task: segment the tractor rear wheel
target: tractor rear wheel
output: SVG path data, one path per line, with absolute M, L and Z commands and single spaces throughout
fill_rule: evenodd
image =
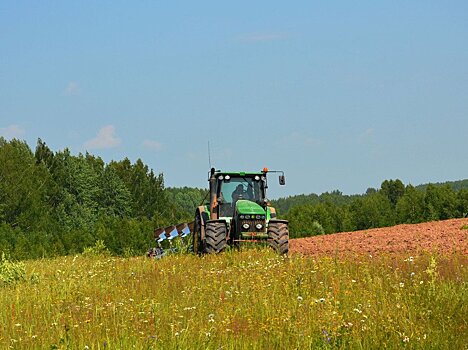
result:
M 281 255 L 287 255 L 289 250 L 289 231 L 287 223 L 281 222 L 269 222 L 268 229 L 268 242 L 271 248 Z
M 225 249 L 227 242 L 227 230 L 225 222 L 207 222 L 205 229 L 205 239 L 204 252 L 208 254 L 217 253 L 221 252 Z

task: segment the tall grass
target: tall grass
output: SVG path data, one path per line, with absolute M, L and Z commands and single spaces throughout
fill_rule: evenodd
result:
M 431 256 L 341 259 L 300 257 L 281 258 L 267 250 L 249 250 L 212 256 L 174 255 L 158 260 L 143 258 L 119 258 L 92 256 L 81 256 L 26 262 L 26 274 L 36 276 L 33 284 L 30 279 L 0 288 L 0 348 L 27 349 L 317 349 L 371 349 L 384 348 L 463 349 L 468 346 L 468 296 L 466 258 L 458 256 Z

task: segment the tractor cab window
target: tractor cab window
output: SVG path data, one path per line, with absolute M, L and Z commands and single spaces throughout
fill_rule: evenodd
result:
M 259 176 L 253 177 L 231 177 L 227 180 L 224 179 L 220 181 L 220 187 L 218 191 L 220 203 L 220 216 L 232 216 L 234 207 L 236 202 L 241 199 L 253 201 L 260 204 L 263 200 L 264 196 L 263 192 L 264 190 L 263 182 Z

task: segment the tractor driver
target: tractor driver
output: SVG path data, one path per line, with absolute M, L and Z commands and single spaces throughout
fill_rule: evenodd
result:
M 232 194 L 232 198 L 234 204 L 235 202 L 236 204 L 237 200 L 245 198 L 245 194 L 242 183 L 241 185 L 240 183 L 236 188 Z

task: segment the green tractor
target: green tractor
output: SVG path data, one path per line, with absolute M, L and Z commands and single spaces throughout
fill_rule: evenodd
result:
M 267 173 L 271 172 L 280 173 L 279 180 L 280 186 L 285 184 L 284 171 L 269 171 L 266 167 L 260 172 L 225 172 L 212 168 L 209 174 L 209 203 L 197 207 L 191 233 L 194 252 L 200 254 L 209 254 L 222 252 L 228 246 L 238 247 L 243 242 L 267 242 L 277 253 L 284 255 L 288 253 L 289 247 L 288 221 L 276 219 L 276 210 L 271 206 L 266 197 L 267 181 Z

